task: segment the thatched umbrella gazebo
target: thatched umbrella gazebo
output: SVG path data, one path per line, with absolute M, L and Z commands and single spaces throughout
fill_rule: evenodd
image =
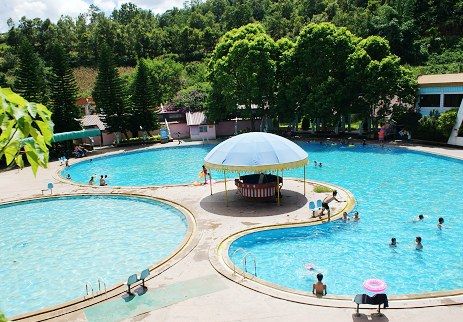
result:
M 308 155 L 303 149 L 293 142 L 280 136 L 268 133 L 260 132 L 252 132 L 235 136 L 221 143 L 212 149 L 204 159 L 206 168 L 213 169 L 223 172 L 224 177 L 226 201 L 228 206 L 227 180 L 226 176 L 227 172 L 246 173 L 256 173 L 257 175 L 241 177 L 235 180 L 238 189 L 243 188 L 241 192 L 243 196 L 248 197 L 260 198 L 265 197 L 276 197 L 279 205 L 280 203 L 280 195 L 279 190 L 283 178 L 279 176 L 279 172 L 283 173 L 283 170 L 304 167 L 304 196 L 306 188 L 305 182 L 306 166 L 308 162 Z M 277 176 L 262 173 L 276 171 Z M 254 180 L 254 182 L 246 182 L 246 180 Z

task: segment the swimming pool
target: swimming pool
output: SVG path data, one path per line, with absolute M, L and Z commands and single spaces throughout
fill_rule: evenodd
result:
M 318 144 L 303 144 L 311 159 L 323 162 L 323 168 L 311 166 L 308 172 L 308 178 L 334 183 L 349 189 L 355 196 L 358 203 L 356 207 L 361 216 L 361 221 L 344 223 L 340 220 L 323 225 L 262 231 L 248 234 L 231 243 L 228 253 L 234 263 L 243 269 L 243 252 L 237 252 L 232 256 L 237 248 L 242 248 L 256 257 L 259 278 L 284 287 L 310 292 L 317 272 L 322 272 L 330 294 L 345 295 L 363 293 L 362 282 L 369 278 L 380 278 L 388 283 L 388 294 L 408 294 L 463 289 L 463 247 L 461 243 L 463 232 L 461 187 L 463 187 L 463 161 L 395 148 L 365 147 L 346 148 L 337 146 L 322 146 Z M 422 236 L 424 248 L 421 252 L 414 249 L 415 236 Z M 436 229 L 439 216 L 445 217 L 445 226 L 443 230 Z M 412 223 L 413 218 L 421 213 L 425 215 L 424 222 Z M 398 248 L 391 248 L 387 245 L 392 237 L 397 238 Z M 312 273 L 304 267 L 309 262 L 316 267 Z M 291 171 L 287 175 L 300 176 L 299 172 Z
M 83 161 L 64 169 L 61 174 L 65 178 L 69 173 L 73 181 L 84 184 L 87 184 L 91 176 L 95 176 L 95 183 L 97 186 L 100 175 L 108 175 L 107 184 L 114 186 L 147 186 L 173 184 L 182 184 L 191 183 L 198 180 L 198 174 L 201 169 L 205 155 L 213 148 L 213 145 L 196 145 L 192 146 L 183 146 L 167 148 L 159 148 L 135 151 L 100 157 L 94 159 L 90 161 Z
M 102 278 L 108 287 L 126 280 L 128 276 L 165 259 L 177 249 L 186 238 L 188 226 L 185 216 L 181 211 L 167 204 L 151 199 L 125 196 L 87 195 L 44 199 L 0 205 L 0 280 L 2 284 L 0 288 L 0 308 L 8 317 L 65 302 L 85 295 L 85 283 L 90 282 L 97 291 L 97 279 Z

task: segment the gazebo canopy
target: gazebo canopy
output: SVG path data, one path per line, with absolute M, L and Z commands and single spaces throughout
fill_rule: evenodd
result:
M 244 172 L 256 172 L 278 170 L 283 170 L 301 167 L 307 164 L 308 160 L 308 155 L 303 149 L 293 142 L 280 136 L 263 132 L 252 132 L 235 136 L 221 143 L 212 149 L 207 155 L 204 160 L 207 168 L 225 171 Z

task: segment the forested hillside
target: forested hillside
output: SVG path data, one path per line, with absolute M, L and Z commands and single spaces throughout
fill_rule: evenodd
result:
M 48 62 L 52 44 L 57 41 L 70 53 L 72 66 L 96 66 L 101 42 L 108 42 L 114 53 L 117 66 L 134 66 L 139 58 L 151 58 L 170 53 L 177 55 L 180 62 L 204 60 L 212 50 L 220 37 L 228 30 L 259 20 L 275 40 L 284 37 L 295 38 L 303 26 L 309 22 L 331 21 L 338 26 L 344 26 L 358 36 L 381 35 L 389 41 L 393 53 L 401 57 L 403 63 L 415 66 L 423 65 L 422 71 L 454 72 L 462 70 L 463 46 L 462 34 L 463 28 L 463 0 L 457 0 L 288 0 L 208 0 L 187 2 L 184 8 L 170 10 L 159 16 L 130 4 L 123 4 L 119 10 L 115 10 L 108 16 L 93 6 L 76 18 L 62 17 L 56 24 L 47 20 L 23 18 L 18 24 L 9 21 L 10 31 L 2 36 L 0 42 L 0 69 L 2 82 L 9 82 L 16 66 L 15 51 L 21 35 L 27 37 L 42 58 Z

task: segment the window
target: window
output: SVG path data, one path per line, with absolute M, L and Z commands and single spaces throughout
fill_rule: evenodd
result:
M 203 125 L 204 126 L 199 126 L 199 131 L 200 133 L 207 132 L 209 132 L 207 130 L 207 126 Z
M 426 94 L 420 96 L 420 104 L 419 102 L 420 107 L 440 107 L 440 95 L 438 94 Z
M 446 94 L 444 97 L 444 107 L 460 107 L 461 102 L 463 98 L 463 94 Z

